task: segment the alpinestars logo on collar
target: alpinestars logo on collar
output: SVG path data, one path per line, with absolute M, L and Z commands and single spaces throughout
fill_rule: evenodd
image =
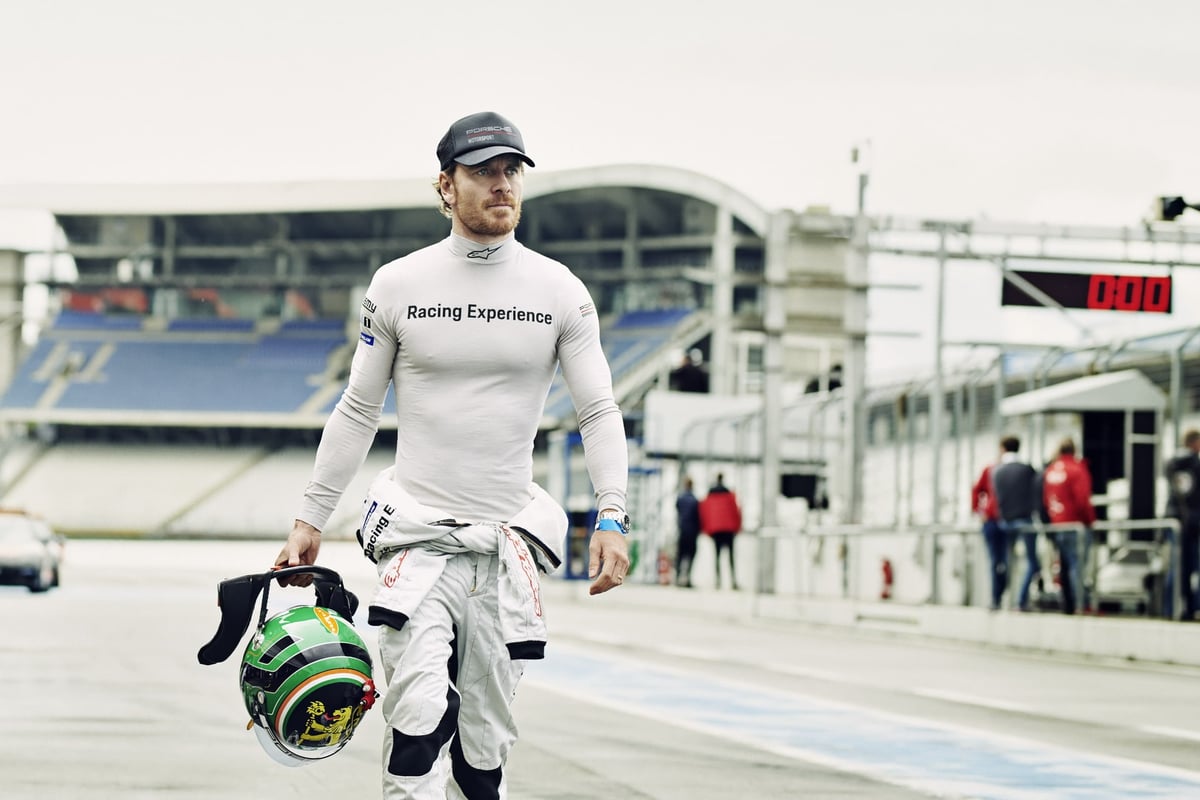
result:
M 498 245 L 498 246 L 485 248 L 468 252 L 467 255 L 468 258 L 488 260 L 492 254 L 493 254 L 499 250 L 502 245 Z

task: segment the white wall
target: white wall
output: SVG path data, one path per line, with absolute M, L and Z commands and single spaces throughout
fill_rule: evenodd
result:
M 9 492 L 3 502 L 37 513 L 63 533 L 145 534 L 156 530 L 188 503 L 214 489 L 261 454 L 257 448 L 217 448 L 189 446 L 138 445 L 61 444 L 47 449 Z
M 288 448 L 268 455 L 167 525 L 166 532 L 172 535 L 211 535 L 214 531 L 224 535 L 284 537 L 290 529 L 313 466 L 314 451 L 309 448 Z M 324 531 L 325 535 L 337 538 L 353 538 L 361 515 L 361 503 L 373 478 L 393 460 L 391 448 L 375 448 L 348 487 Z

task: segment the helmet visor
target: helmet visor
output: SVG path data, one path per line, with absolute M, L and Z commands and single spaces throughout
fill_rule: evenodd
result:
M 329 747 L 312 750 L 294 749 L 274 739 L 269 731 L 256 723 L 253 727 L 254 733 L 261 747 L 273 761 L 287 767 L 301 767 L 336 754 L 342 746 Z
M 280 754 L 285 758 L 303 761 L 320 760 L 339 751 L 349 740 L 373 699 L 375 692 L 370 677 L 359 671 L 350 669 L 334 669 L 314 674 L 296 686 L 283 697 L 271 715 L 256 718 L 255 730 L 269 755 Z

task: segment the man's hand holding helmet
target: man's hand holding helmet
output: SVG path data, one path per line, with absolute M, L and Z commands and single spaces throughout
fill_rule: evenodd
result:
M 296 519 L 286 542 L 275 562 L 275 567 L 302 566 L 310 566 L 316 563 L 321 541 L 321 532 L 309 523 Z M 312 584 L 313 575 L 308 573 L 288 576 L 278 580 L 281 585 L 306 587 Z

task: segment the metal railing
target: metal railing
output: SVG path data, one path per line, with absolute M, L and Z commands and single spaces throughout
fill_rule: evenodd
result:
M 782 528 L 758 529 L 755 539 L 772 542 L 775 557 L 769 561 L 756 555 L 755 590 L 813 598 L 942 605 L 987 606 L 976 598 L 987 584 L 990 567 L 979 524 L 963 525 L 946 524 L 906 528 L 854 525 L 834 525 L 811 529 Z M 1032 524 L 1039 546 L 1049 544 L 1057 552 L 1053 539 L 1066 534 L 1087 540 L 1075 548 L 1082 561 L 1084 587 L 1097 601 L 1104 601 L 1105 594 L 1096 592 L 1098 573 L 1122 547 L 1145 548 L 1151 553 L 1144 573 L 1150 577 L 1141 597 L 1131 597 L 1146 616 L 1180 619 L 1183 614 L 1179 520 L 1169 518 L 1099 521 L 1089 528 L 1079 523 Z M 884 591 L 883 559 L 891 561 L 896 584 L 892 592 Z M 1014 549 L 1019 531 L 1010 531 L 1008 564 L 1016 564 Z M 1011 568 L 1007 577 L 1009 604 L 1015 591 L 1017 570 Z M 1136 531 L 1150 531 L 1149 538 L 1131 538 Z M 1040 558 L 1043 582 L 1049 563 Z

